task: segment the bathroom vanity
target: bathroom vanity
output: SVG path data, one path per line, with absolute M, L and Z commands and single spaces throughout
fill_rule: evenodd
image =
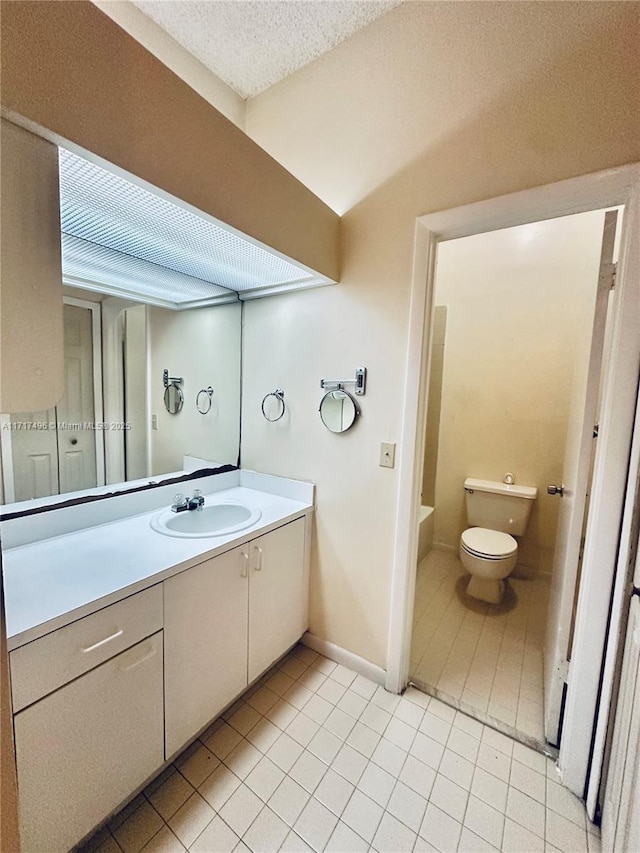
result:
M 5 586 L 23 850 L 65 851 L 75 845 L 147 783 L 163 767 L 299 639 L 307 628 L 309 547 L 314 497 L 313 485 L 238 470 L 181 485 L 201 488 L 208 508 L 217 504 L 247 508 L 252 522 L 243 529 L 184 535 L 158 532 L 158 521 L 171 501 L 172 486 L 31 516 L 29 542 L 23 517 L 2 522 Z M 107 512 L 116 517 L 102 523 L 98 520 Z M 82 527 L 71 530 L 73 514 Z

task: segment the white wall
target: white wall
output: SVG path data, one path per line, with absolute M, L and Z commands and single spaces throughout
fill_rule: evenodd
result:
M 124 435 L 126 450 L 126 467 L 125 474 L 127 480 L 141 479 L 149 476 L 148 465 L 148 431 L 147 390 L 147 308 L 144 304 L 125 309 L 124 315 L 125 365 L 126 378 L 125 387 L 125 419 L 131 428 Z
M 150 349 L 150 370 L 149 374 L 151 413 L 157 415 L 158 430 L 151 430 L 151 471 L 156 475 L 182 469 L 184 455 L 195 456 L 223 464 L 237 464 L 239 441 L 241 308 L 240 302 L 179 312 L 153 307 L 148 308 L 148 330 Z M 165 410 L 164 401 L 163 371 L 166 367 L 171 376 L 183 377 L 184 406 L 180 413 L 172 415 Z M 197 391 L 210 385 L 215 389 L 209 414 L 201 415 L 195 407 Z
M 415 218 L 423 214 L 640 159 L 637 99 L 640 71 L 637 64 L 638 4 L 446 3 L 406 3 L 248 104 L 247 133 L 343 216 L 342 227 L 342 272 L 339 286 L 245 304 L 243 402 L 243 465 L 316 481 L 318 507 L 312 567 L 310 621 L 313 632 L 377 664 L 385 666 L 398 471 L 377 468 L 380 440 L 398 440 L 402 418 L 409 296 Z M 357 365 L 369 368 L 368 394 L 361 400 L 363 416 L 350 433 L 336 436 L 323 429 L 317 413 L 322 376 L 350 375 Z M 266 425 L 256 407 L 263 395 L 277 384 L 285 390 L 290 416 L 279 425 Z
M 574 374 L 582 387 L 586 380 L 582 357 L 589 354 L 604 218 L 604 212 L 596 211 L 441 243 L 438 254 L 435 303 L 448 306 L 436 484 L 435 543 L 457 550 L 460 534 L 466 526 L 463 480 L 468 476 L 501 481 L 506 471 L 514 474 L 516 483 L 539 489 L 526 533 L 519 542 L 519 567 L 550 572 L 560 500 L 545 493 L 547 483 L 562 483 L 565 442 Z

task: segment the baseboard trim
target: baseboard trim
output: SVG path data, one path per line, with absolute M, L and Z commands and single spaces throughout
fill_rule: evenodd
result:
M 300 640 L 305 646 L 350 669 L 378 684 L 384 686 L 386 681 L 386 671 L 382 668 L 347 650 L 335 644 L 320 638 L 307 631 Z

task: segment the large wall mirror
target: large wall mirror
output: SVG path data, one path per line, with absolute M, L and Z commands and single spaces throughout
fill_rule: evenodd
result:
M 4 504 L 134 481 L 158 480 L 200 468 L 239 464 L 241 302 L 237 302 L 183 311 L 173 310 L 65 287 L 64 323 L 65 395 L 57 406 L 49 411 L 2 415 L 0 432 Z M 164 403 L 163 369 L 182 377 L 183 407 L 176 415 L 167 412 Z M 211 408 L 203 416 L 195 406 L 199 390 L 212 386 Z
M 65 394 L 52 410 L 0 415 L 0 496 L 4 505 L 104 487 L 105 494 L 119 491 L 118 484 L 146 485 L 199 470 L 239 464 L 241 337 L 241 306 L 231 266 L 223 256 L 232 237 L 220 248 L 211 248 L 218 234 L 211 222 L 95 163 L 63 149 L 59 151 L 61 239 L 64 294 L 64 334 Z M 183 405 L 165 407 L 166 373 L 179 379 Z M 208 405 L 202 406 L 204 388 Z
M 328 283 L 327 279 L 191 206 L 83 150 L 58 148 L 59 206 L 51 193 L 39 195 L 36 180 L 30 204 L 44 204 L 55 227 L 59 218 L 64 292 L 64 332 L 65 392 L 55 409 L 0 416 L 0 499 L 4 505 L 95 489 L 107 495 L 122 490 L 117 484 L 135 483 L 135 487 L 150 487 L 156 482 L 206 469 L 240 465 L 241 300 Z M 50 259 L 52 281 L 60 279 L 59 255 Z M 34 508 L 27 504 L 17 511 Z

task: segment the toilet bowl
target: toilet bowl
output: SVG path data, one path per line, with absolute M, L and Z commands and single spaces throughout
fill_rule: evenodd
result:
M 499 531 L 473 526 L 462 533 L 459 546 L 459 553 L 462 564 L 471 576 L 466 592 L 473 597 L 491 604 L 501 603 L 504 593 L 504 578 L 508 577 L 515 567 L 517 560 L 518 545 L 513 536 Z
M 464 482 L 467 523 L 473 525 L 462 533 L 459 546 L 459 553 L 462 564 L 471 576 L 466 591 L 471 596 L 489 603 L 496 604 L 502 601 L 505 586 L 504 580 L 516 566 L 519 545 L 514 537 L 523 535 L 526 530 L 532 506 L 537 496 L 537 487 L 514 485 L 513 474 L 506 474 L 504 482 L 467 478 Z

